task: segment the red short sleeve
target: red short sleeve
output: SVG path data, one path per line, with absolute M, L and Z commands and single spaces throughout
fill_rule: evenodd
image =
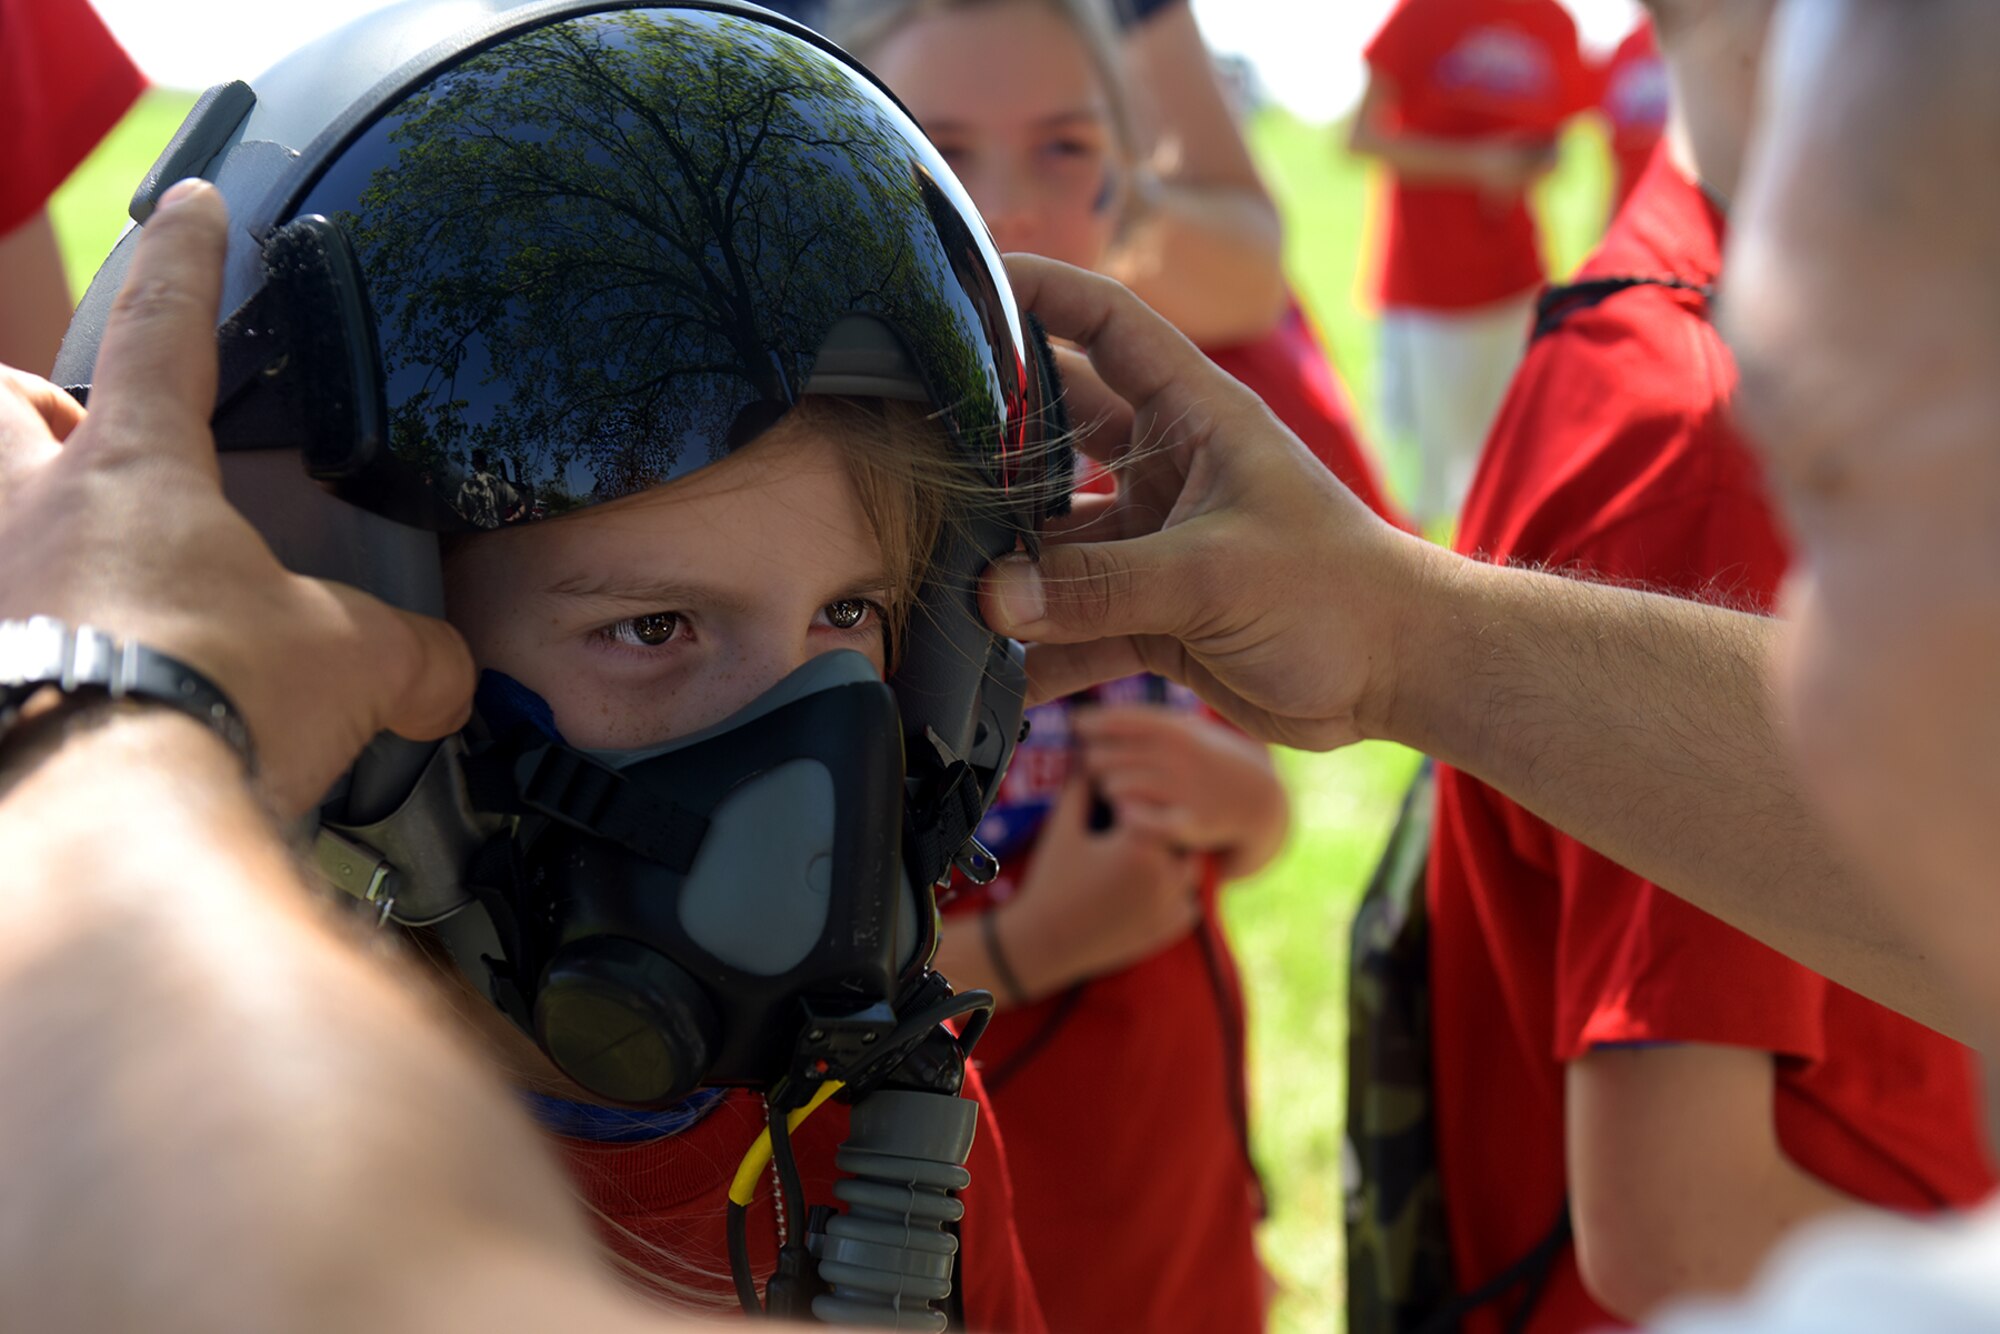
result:
M 1634 1042 L 1695 1042 L 1751 1048 L 1816 1062 L 1825 1055 L 1825 998 L 1828 984 L 1820 977 L 1566 837 L 1556 835 L 1555 858 L 1561 904 L 1557 956 L 1553 1054 L 1557 1061 L 1570 1062 L 1598 1045 Z
M 145 86 L 145 79 L 84 0 L 0 0 L 0 149 L 0 235 L 12 231 L 44 208 L 48 198 L 126 111 Z
M 1741 1046 L 1816 1062 L 1824 1056 L 1826 980 L 1570 839 L 1551 830 L 1561 903 L 1553 1055 L 1565 1062 L 1606 1043 L 1669 1041 Z M 1686 594 L 1713 588 L 1716 578 L 1735 580 L 1755 600 L 1775 587 L 1786 555 L 1765 506 L 1749 486 L 1709 483 L 1592 528 L 1587 539 L 1563 552 L 1565 563 L 1617 578 L 1650 576 L 1649 584 Z M 1657 456 L 1708 459 L 1741 451 L 1709 435 L 1700 417 L 1682 422 L 1679 443 L 1655 446 Z

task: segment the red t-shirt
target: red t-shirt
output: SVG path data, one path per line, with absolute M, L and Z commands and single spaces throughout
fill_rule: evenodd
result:
M 1392 128 L 1406 134 L 1461 140 L 1505 138 L 1553 141 L 1567 119 L 1587 107 L 1594 87 L 1579 48 L 1574 22 L 1557 0 L 1402 0 L 1365 51 L 1372 73 L 1395 83 L 1395 97 L 1389 111 Z M 1471 186 L 1393 181 L 1389 193 L 1379 297 L 1387 307 L 1453 311 L 1478 307 L 1522 295 L 1542 283 L 1544 271 L 1536 229 L 1525 198 L 1496 202 Z
M 1296 301 L 1273 331 L 1250 343 L 1204 351 L 1221 367 L 1259 395 L 1275 414 L 1345 486 L 1379 514 L 1398 523 L 1403 523 L 1389 504 L 1375 468 L 1353 426 L 1348 400 L 1319 339 Z
M 1466 1291 L 1507 1269 L 1548 1232 L 1565 1197 L 1563 1065 L 1600 1044 L 1695 1041 L 1776 1052 L 1775 1124 L 1784 1151 L 1804 1170 L 1861 1199 L 1904 1211 L 1970 1204 L 1991 1188 L 1969 1055 L 1956 1044 L 1833 985 L 1551 829 L 1487 786 L 1442 769 L 1430 885 L 1434 1045 L 1440 1164 L 1458 1283 Z M 1726 417 L 1736 371 L 1699 295 L 1646 286 L 1581 311 L 1531 348 L 1499 417 L 1464 512 L 1459 547 L 1491 557 L 1590 569 L 1614 578 L 1768 605 L 1788 557 L 1753 460 Z M 1583 276 L 1666 275 L 1709 284 L 1719 271 L 1724 222 L 1713 206 L 1660 155 Z M 1542 1334 L 1592 1329 L 1611 1320 L 1584 1292 L 1571 1252 L 1561 1258 L 1529 1330 Z M 1505 1303 L 1466 1321 L 1473 1334 L 1498 1332 Z
M 1143 1330 L 1171 1334 L 1256 1334 L 1263 1329 L 1265 1277 L 1253 1245 L 1262 1196 L 1248 1157 L 1243 1008 L 1234 964 L 1214 917 L 1218 880 L 1212 874 L 1204 886 L 1204 918 L 1194 934 L 1122 972 L 1092 980 L 1078 990 L 997 1015 L 976 1053 L 1016 1162 L 1015 1201 L 1021 1238 L 1043 1307 L 1056 1330 Z M 1000 856 L 1004 874 L 985 890 L 962 889 L 947 907 L 948 921 L 1011 897 L 1028 872 L 1042 821 L 1070 774 L 1069 700 L 1031 709 L 1030 726 L 979 835 Z M 1103 703 L 1151 702 L 1197 715 L 1205 712 L 1190 691 L 1145 677 L 1098 687 Z
M 115 124 L 145 86 L 145 80 L 85 0 L 0 0 L 0 236 L 12 231 L 42 210 L 51 194 Z
M 1652 23 L 1643 19 L 1601 69 L 1598 107 L 1606 122 L 1615 169 L 1612 214 L 1622 208 L 1646 170 L 1665 131 L 1670 113 L 1670 90 L 1666 66 L 1657 49 Z
M 558 1140 L 575 1185 L 596 1214 L 601 1236 L 632 1275 L 656 1288 L 664 1300 L 682 1310 L 738 1311 L 728 1259 L 725 1214 L 729 1184 L 746 1150 L 766 1125 L 763 1101 L 753 1094 L 733 1093 L 696 1125 L 674 1136 L 629 1145 L 571 1139 Z M 978 1129 L 967 1165 L 972 1181 L 961 1194 L 967 1211 L 959 1226 L 959 1281 L 968 1329 L 996 1334 L 1045 1334 L 1046 1328 L 1016 1233 L 1007 1155 L 990 1102 L 975 1070 L 965 1092 L 981 1103 Z M 821 1108 L 794 1133 L 793 1143 L 808 1204 L 836 1205 L 834 1154 L 847 1132 L 848 1108 L 836 1101 Z M 776 1264 L 779 1226 L 769 1170 L 748 1212 L 749 1254 L 760 1290 Z

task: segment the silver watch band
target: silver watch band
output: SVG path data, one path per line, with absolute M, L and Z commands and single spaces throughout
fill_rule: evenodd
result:
M 51 617 L 0 621 L 0 734 L 11 728 L 29 699 L 45 688 L 65 694 L 101 693 L 112 699 L 132 699 L 171 707 L 206 724 L 240 753 L 249 771 L 255 773 L 255 751 L 246 723 L 228 696 L 206 676 L 179 660 L 135 642 L 122 642 L 90 626 L 73 627 Z

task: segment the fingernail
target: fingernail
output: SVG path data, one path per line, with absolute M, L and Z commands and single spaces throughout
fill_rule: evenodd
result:
M 1046 615 L 1046 602 L 1039 569 L 1033 560 L 1023 555 L 1008 555 L 995 562 L 992 568 L 990 587 L 1002 619 L 1007 623 L 1001 629 L 1012 631 L 1039 623 Z
M 156 211 L 170 208 L 191 197 L 200 191 L 209 187 L 205 180 L 195 177 L 190 177 L 177 182 L 160 197 L 156 206 Z

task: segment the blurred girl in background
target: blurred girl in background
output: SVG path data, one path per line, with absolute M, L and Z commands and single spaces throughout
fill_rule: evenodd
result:
M 1265 750 L 1206 713 L 1189 691 L 1141 676 L 1039 708 L 981 835 L 1002 860 L 1003 878 L 955 903 L 938 965 L 957 984 L 991 988 L 1004 1005 L 980 1051 L 1015 1163 L 1019 1231 L 1051 1328 L 1252 1331 L 1264 1323 L 1267 1283 L 1252 1242 L 1263 1201 L 1248 1149 L 1242 1004 L 1234 964 L 1215 918 L 1219 887 L 1262 868 L 1281 847 L 1289 804 Z M 1147 17 L 1121 52 L 1108 14 L 1089 0 L 855 0 L 830 6 L 826 28 L 901 96 L 973 197 L 1003 250 L 1033 252 L 1124 278 L 1267 399 L 1340 478 L 1380 510 L 1381 492 L 1351 430 L 1338 384 L 1283 284 L 1268 205 L 1183 3 Z M 1121 74 L 1128 56 L 1151 82 L 1159 128 L 1179 149 L 1169 173 L 1151 169 Z

